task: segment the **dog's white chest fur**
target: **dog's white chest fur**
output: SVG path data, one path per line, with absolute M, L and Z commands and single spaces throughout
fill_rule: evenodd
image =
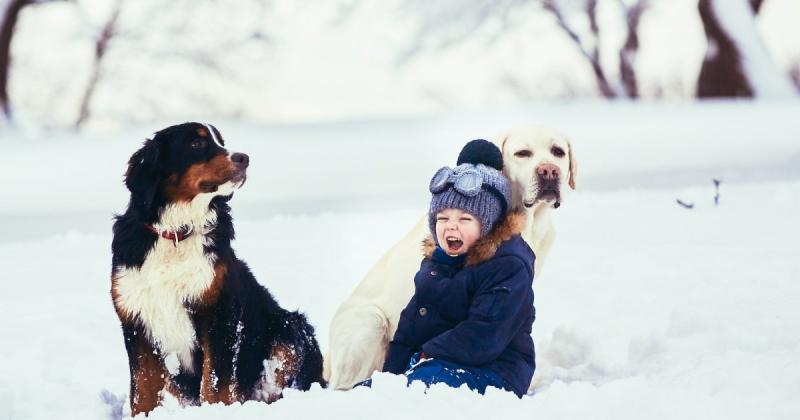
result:
M 198 300 L 212 283 L 214 276 L 214 256 L 204 253 L 204 247 L 208 240 L 205 234 L 216 221 L 216 213 L 208 210 L 208 204 L 197 207 L 195 201 L 191 203 L 167 207 L 155 227 L 160 230 L 174 230 L 186 225 L 193 229 L 193 233 L 177 245 L 166 239 L 159 237 L 140 268 L 117 267 L 115 276 L 118 305 L 143 325 L 152 343 L 159 347 L 165 357 L 176 355 L 184 370 L 192 371 L 192 352 L 197 344 L 195 329 L 185 304 Z

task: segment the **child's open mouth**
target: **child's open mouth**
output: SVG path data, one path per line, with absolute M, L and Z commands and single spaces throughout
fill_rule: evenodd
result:
M 447 244 L 448 252 L 453 253 L 457 252 L 461 249 L 463 245 L 463 241 L 457 238 L 453 237 L 447 237 L 446 240 Z

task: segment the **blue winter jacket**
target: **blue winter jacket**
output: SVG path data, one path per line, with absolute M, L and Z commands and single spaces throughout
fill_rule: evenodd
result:
M 486 236 L 471 247 L 463 264 L 459 264 L 436 247 L 430 237 L 424 242 L 425 257 L 415 278 L 415 292 L 406 308 L 402 311 L 398 327 L 390 346 L 383 370 L 397 374 L 403 373 L 412 354 L 420 350 L 432 357 L 464 365 L 490 369 L 502 377 L 508 389 L 521 396 L 527 393 L 535 367 L 534 345 L 531 335 L 535 314 L 532 284 L 533 278 L 534 253 L 519 234 L 524 221 L 525 214 L 516 213 L 508 216 Z

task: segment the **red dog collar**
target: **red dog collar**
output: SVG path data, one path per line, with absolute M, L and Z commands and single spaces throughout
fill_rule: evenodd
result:
M 153 233 L 171 241 L 177 246 L 178 242 L 182 241 L 191 235 L 192 229 L 187 227 L 185 230 L 177 231 L 163 231 L 159 232 L 155 227 L 149 224 L 145 224 L 146 228 Z

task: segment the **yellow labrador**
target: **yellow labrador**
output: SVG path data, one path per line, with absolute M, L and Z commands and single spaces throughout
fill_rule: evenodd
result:
M 348 389 L 371 376 L 375 370 L 381 370 L 389 343 L 397 329 L 400 313 L 414 293 L 413 279 L 422 257 L 421 242 L 428 233 L 428 218 L 425 214 L 412 230 L 382 257 L 356 288 L 348 299 L 342 303 L 332 321 L 328 353 L 325 359 L 325 377 L 332 389 Z M 568 138 L 560 132 L 541 126 L 515 128 L 493 140 L 503 153 L 504 172 L 512 184 L 512 210 L 525 210 L 528 215 L 523 237 L 536 253 L 535 278 L 539 276 L 543 262 L 553 242 L 555 234 L 551 219 L 551 209 L 559 207 L 567 185 L 575 190 L 576 164 L 572 147 Z

